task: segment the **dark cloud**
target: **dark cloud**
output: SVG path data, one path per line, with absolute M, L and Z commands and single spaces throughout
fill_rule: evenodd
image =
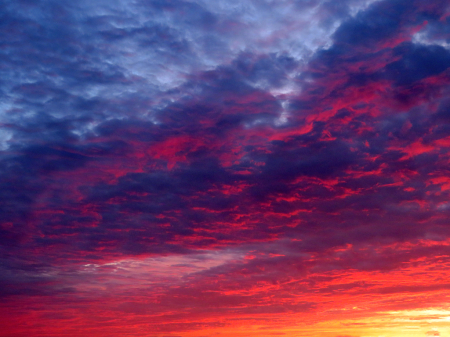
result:
M 334 39 L 339 43 L 343 43 L 358 47 L 370 47 L 381 42 L 387 41 L 395 36 L 401 26 L 402 17 L 407 13 L 408 8 L 405 1 L 398 1 L 382 2 L 373 4 L 368 10 L 358 13 L 355 17 L 345 21 L 334 33 Z
M 400 60 L 389 64 L 385 69 L 388 76 L 398 85 L 409 85 L 416 81 L 435 75 L 439 74 L 446 70 L 450 65 L 450 53 L 444 48 L 440 46 L 431 46 L 417 45 L 410 43 L 406 43 L 396 47 L 393 51 L 393 57 L 400 56 Z

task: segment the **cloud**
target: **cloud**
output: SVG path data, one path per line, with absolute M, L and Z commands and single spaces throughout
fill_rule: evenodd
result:
M 437 305 L 448 285 L 442 282 L 448 263 L 448 170 L 450 141 L 448 20 L 445 1 L 347 1 L 338 3 L 327 1 L 215 1 L 83 1 L 73 4 L 50 1 L 10 1 L 0 5 L 3 36 L 0 93 L 4 98 L 0 104 L 0 221 L 1 295 L 17 322 L 35 317 L 53 323 L 55 335 L 70 325 L 69 333 L 95 334 L 101 328 L 138 335 L 140 331 L 178 334 L 193 330 L 242 329 L 240 323 L 275 331 L 286 325 L 298 330 L 294 316 L 299 314 L 306 324 L 315 324 L 313 316 L 341 320 L 357 312 L 367 316 L 386 310 Z M 27 327 L 10 327 L 11 335 L 40 333 L 43 329 L 36 319 Z M 272 323 L 254 323 L 272 317 Z M 125 314 L 116 323 L 117 313 Z

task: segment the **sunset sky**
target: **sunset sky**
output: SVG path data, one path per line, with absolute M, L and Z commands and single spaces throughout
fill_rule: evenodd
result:
M 0 337 L 450 337 L 450 0 L 4 0 L 0 4 Z

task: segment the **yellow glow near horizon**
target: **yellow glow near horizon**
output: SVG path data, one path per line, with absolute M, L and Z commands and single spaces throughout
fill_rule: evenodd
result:
M 264 325 L 264 320 L 253 320 L 249 318 L 244 318 L 240 321 L 236 319 L 236 325 L 218 328 L 211 328 L 186 334 L 183 336 L 196 337 L 211 336 L 232 337 L 255 336 L 316 337 L 412 337 L 445 337 L 450 336 L 450 310 L 439 308 L 430 308 L 419 310 L 405 310 L 378 312 L 369 317 L 352 318 L 313 322 L 309 321 L 309 317 L 298 317 L 297 321 L 295 315 L 280 315 L 274 318 L 279 323 L 277 327 L 273 326 L 269 327 Z

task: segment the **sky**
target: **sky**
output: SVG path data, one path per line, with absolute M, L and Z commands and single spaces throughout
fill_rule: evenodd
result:
M 271 337 L 450 337 L 450 3 L 446 0 L 82 0 L 2 0 L 0 4 L 0 332 L 1 337 L 116 337 Z

